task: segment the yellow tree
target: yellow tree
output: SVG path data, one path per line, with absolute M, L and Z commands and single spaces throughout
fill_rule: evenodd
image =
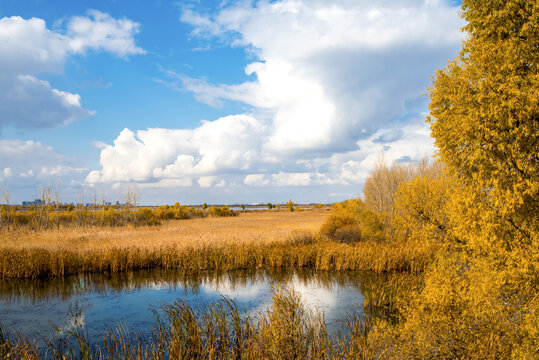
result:
M 519 239 L 529 243 L 537 233 L 539 208 L 539 78 L 538 70 L 539 50 L 539 6 L 537 1 L 523 0 L 495 1 L 481 1 L 463 0 L 463 16 L 469 23 L 464 29 L 468 36 L 458 57 L 447 68 L 436 73 L 434 84 L 430 91 L 430 122 L 433 136 L 440 155 L 450 171 L 485 204 L 506 224 L 517 230 L 513 242 Z
M 407 320 L 403 322 L 399 350 L 402 358 L 480 358 L 538 358 L 539 340 L 539 266 L 538 237 L 539 194 L 539 2 L 535 0 L 463 0 L 462 15 L 468 23 L 464 29 L 467 36 L 460 53 L 445 69 L 437 72 L 430 93 L 430 125 L 440 157 L 455 182 L 447 200 L 447 216 L 444 220 L 448 244 L 425 276 L 425 287 L 406 312 Z

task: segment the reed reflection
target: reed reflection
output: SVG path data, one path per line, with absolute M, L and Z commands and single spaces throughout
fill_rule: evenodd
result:
M 37 303 L 51 301 L 55 299 L 69 300 L 71 297 L 83 294 L 111 294 L 144 289 L 159 289 L 166 288 L 175 290 L 182 289 L 186 292 L 197 295 L 202 287 L 229 294 L 260 284 L 298 284 L 303 287 L 314 287 L 330 291 L 336 287 L 353 287 L 364 296 L 364 306 L 370 308 L 392 308 L 397 292 L 408 291 L 413 284 L 419 284 L 417 277 L 409 274 L 392 273 L 388 274 L 363 271 L 359 272 L 355 271 L 326 272 L 307 269 L 286 270 L 282 269 L 251 269 L 228 271 L 186 273 L 160 269 L 152 269 L 110 274 L 106 273 L 82 274 L 83 275 L 33 280 L 27 279 L 0 280 L 0 300 L 5 303 Z

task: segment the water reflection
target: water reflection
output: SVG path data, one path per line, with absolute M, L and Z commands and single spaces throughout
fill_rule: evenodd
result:
M 65 323 L 68 310 L 75 305 L 79 308 L 90 337 L 101 335 L 105 326 L 120 323 L 136 331 L 149 331 L 153 323 L 152 309 L 157 309 L 163 304 L 169 304 L 179 299 L 193 305 L 201 305 L 218 301 L 223 295 L 235 300 L 246 315 L 266 310 L 271 305 L 271 287 L 277 283 L 292 287 L 300 293 L 307 306 L 323 311 L 329 328 L 336 328 L 341 320 L 352 314 L 363 315 L 364 294 L 388 282 L 386 275 L 367 272 L 319 272 L 311 270 L 286 271 L 280 270 L 244 270 L 191 274 L 156 269 L 115 274 L 90 274 L 42 280 L 0 280 L 0 323 L 9 329 L 16 329 L 24 335 L 32 336 L 49 333 L 52 325 L 60 327 Z

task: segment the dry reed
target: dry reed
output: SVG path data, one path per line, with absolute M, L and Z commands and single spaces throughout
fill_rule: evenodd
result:
M 401 243 L 360 242 L 351 244 L 343 244 L 321 238 L 315 233 L 327 216 L 325 212 L 284 213 L 242 214 L 238 217 L 198 219 L 170 222 L 161 227 L 148 227 L 113 229 L 94 228 L 3 233 L 0 239 L 0 277 L 5 278 L 32 278 L 69 275 L 90 272 L 124 272 L 130 270 L 157 268 L 172 269 L 188 272 L 253 268 L 311 267 L 320 270 L 422 271 L 431 261 L 434 248 Z

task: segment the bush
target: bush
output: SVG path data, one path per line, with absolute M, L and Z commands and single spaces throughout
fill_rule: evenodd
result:
M 353 199 L 332 205 L 329 216 L 325 223 L 321 226 L 320 232 L 327 237 L 333 238 L 337 229 L 346 226 L 355 225 L 359 225 L 359 215 L 360 209 L 365 207 L 360 199 Z
M 379 241 L 384 241 L 387 237 L 385 231 L 386 218 L 388 215 L 384 213 L 378 213 L 370 210 L 366 208 L 362 208 L 359 213 L 359 219 L 363 236 L 367 239 Z
M 343 202 L 334 204 L 331 208 L 329 217 L 319 230 L 321 234 L 337 241 L 347 243 L 366 239 L 370 240 L 381 241 L 386 239 L 385 229 L 386 215 L 382 213 L 378 213 L 367 209 L 361 199 L 353 199 Z
M 289 211 L 292 212 L 296 209 L 294 209 L 294 204 L 291 198 L 286 204 Z
M 209 215 L 209 216 L 216 217 L 220 217 L 237 216 L 237 214 L 230 210 L 229 206 L 225 205 L 224 205 L 220 207 L 215 206 L 211 206 L 208 211 Z
M 362 239 L 362 232 L 360 226 L 356 225 L 346 225 L 336 229 L 333 238 L 336 241 L 343 243 L 351 243 L 363 240 Z
M 147 208 L 141 208 L 136 212 L 136 216 L 140 225 L 145 225 L 156 226 L 161 224 L 161 223 L 152 210 Z

